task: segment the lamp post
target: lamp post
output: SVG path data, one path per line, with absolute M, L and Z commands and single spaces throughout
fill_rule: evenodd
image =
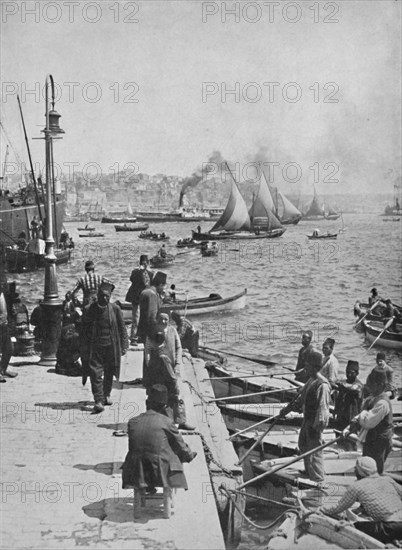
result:
M 45 226 L 46 234 L 45 272 L 44 289 L 44 299 L 41 304 L 42 312 L 43 344 L 39 365 L 48 366 L 55 366 L 57 361 L 56 356 L 61 333 L 61 309 L 62 303 L 58 294 L 56 266 L 56 258 L 54 248 L 53 225 L 52 192 L 54 185 L 53 140 L 56 134 L 64 133 L 58 122 L 60 115 L 54 110 L 55 98 L 54 82 L 52 75 L 47 75 L 45 83 L 46 121 L 46 126 L 43 131 L 45 142 L 46 174 L 46 222 Z M 51 99 L 52 107 L 49 112 L 49 84 L 51 88 Z

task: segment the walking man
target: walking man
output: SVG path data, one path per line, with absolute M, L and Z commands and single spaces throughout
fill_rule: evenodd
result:
M 86 343 L 88 351 L 88 368 L 95 405 L 92 413 L 98 413 L 104 411 L 104 405 L 112 405 L 111 393 L 114 376 L 119 379 L 121 356 L 125 354 L 128 348 L 128 337 L 120 307 L 114 303 L 109 303 L 114 286 L 111 282 L 103 281 L 98 289 L 97 300 L 92 302 L 84 309 L 83 320 L 82 337 Z
M 104 278 L 95 273 L 95 268 L 93 260 L 88 260 L 85 264 L 86 275 L 80 278 L 77 282 L 72 292 L 74 298 L 81 289 L 83 293 L 83 305 L 84 307 L 96 299 L 98 290 Z

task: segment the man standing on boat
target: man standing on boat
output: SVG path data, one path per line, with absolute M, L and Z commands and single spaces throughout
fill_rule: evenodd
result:
M 386 357 L 384 352 L 378 352 L 376 358 L 376 365 L 369 374 L 366 381 L 363 392 L 363 396 L 366 397 L 373 394 L 373 383 L 375 376 L 375 372 L 384 372 L 386 380 L 385 392 L 389 399 L 393 399 L 396 393 L 396 389 L 393 382 L 393 370 L 386 362 Z
M 143 290 L 150 287 L 154 273 L 154 272 L 149 269 L 148 270 L 149 260 L 147 255 L 141 255 L 139 268 L 133 270 L 130 277 L 131 285 L 128 291 L 125 300 L 132 303 L 132 320 L 130 342 L 133 346 L 137 344 L 137 334 L 140 315 L 140 296 Z
M 83 307 L 96 300 L 97 294 L 101 284 L 103 281 L 103 277 L 95 273 L 95 268 L 93 260 L 88 260 L 85 264 L 86 275 L 80 278 L 77 282 L 72 292 L 74 297 L 81 289 L 83 293 Z
M 286 407 L 282 410 L 281 415 L 285 415 L 292 410 L 302 407 L 304 417 L 298 440 L 298 446 L 301 453 L 305 453 L 322 445 L 323 441 L 322 435 L 329 422 L 330 386 L 329 382 L 320 372 L 322 361 L 322 355 L 318 352 L 313 350 L 310 354 L 305 366 L 308 377 L 308 381 L 302 389 L 299 396 L 293 405 Z M 325 473 L 323 459 L 323 451 L 321 450 L 303 459 L 304 460 L 305 470 L 309 477 L 313 481 L 320 482 L 324 481 Z
M 335 343 L 335 340 L 331 338 L 327 338 L 324 342 L 322 348 L 323 354 L 322 367 L 320 372 L 329 382 L 332 388 L 335 389 L 336 387 L 338 376 L 339 364 L 337 358 L 334 356 L 333 351 Z
M 389 399 L 385 392 L 386 386 L 386 374 L 382 371 L 374 371 L 372 379 L 372 395 L 363 402 L 362 410 L 352 421 L 350 425 L 343 431 L 344 435 L 348 435 L 349 433 L 359 431 L 359 438 L 363 445 L 363 456 L 367 456 L 371 457 L 376 461 L 378 473 L 382 474 L 384 470 L 384 464 L 392 448 L 393 426 L 393 420 L 392 407 Z
M 335 412 L 338 429 L 343 430 L 347 427 L 353 418 L 358 415 L 361 409 L 363 387 L 363 383 L 358 379 L 359 369 L 359 364 L 357 361 L 349 360 L 346 367 L 346 378 L 337 383 L 337 388 L 338 390 L 335 403 Z
M 311 343 L 313 335 L 312 331 L 307 330 L 302 333 L 302 346 L 299 351 L 298 359 L 296 367 L 296 371 L 301 371 L 296 373 L 295 378 L 298 381 L 305 383 L 309 377 L 307 373 L 306 366 L 309 358 L 313 352 L 317 353 L 312 343 Z

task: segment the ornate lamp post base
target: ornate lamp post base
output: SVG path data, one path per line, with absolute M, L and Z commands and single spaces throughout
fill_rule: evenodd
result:
M 42 366 L 55 367 L 57 362 L 57 354 L 58 346 L 61 334 L 61 327 L 62 307 L 61 303 L 54 305 L 49 305 L 41 303 L 43 324 L 42 326 L 43 334 L 43 339 L 41 357 L 38 364 Z

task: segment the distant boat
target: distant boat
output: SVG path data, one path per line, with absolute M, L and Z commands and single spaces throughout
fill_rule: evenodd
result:
M 193 240 L 213 240 L 234 239 L 243 240 L 254 239 L 273 238 L 281 236 L 286 230 L 281 224 L 273 212 L 274 207 L 272 197 L 265 179 L 264 175 L 262 174 L 258 191 L 249 213 L 245 202 L 235 181 L 232 174 L 232 186 L 231 191 L 227 205 L 222 215 L 212 228 L 206 233 L 193 231 Z
M 383 216 L 398 216 L 402 215 L 402 211 L 399 200 L 401 189 L 400 185 L 396 182 L 394 185 L 394 202 L 393 206 L 388 205 L 386 206 L 384 211 Z M 392 220 L 395 221 L 397 220 Z
M 312 235 L 307 235 L 307 236 L 309 240 L 326 239 L 336 239 L 338 234 L 336 233 L 329 233 L 331 232 L 323 233 L 319 233 L 321 232 L 317 229 L 315 229 Z
M 400 221 L 401 218 L 391 217 L 384 217 L 383 220 L 385 222 L 396 222 Z
M 95 227 L 91 227 L 87 226 L 82 228 L 77 228 L 78 231 L 94 231 L 95 229 Z
M 100 237 L 104 237 L 104 233 L 92 231 L 87 232 L 89 233 L 80 233 L 79 236 L 80 237 L 86 238 L 89 237 L 95 238 Z
M 313 200 L 310 205 L 306 212 L 302 215 L 302 220 L 315 221 L 324 220 L 328 220 L 333 221 L 338 219 L 341 215 L 329 206 L 327 213 L 325 210 L 324 205 L 320 205 L 318 196 L 314 185 L 314 195 Z
M 38 255 L 28 251 L 10 247 L 5 247 L 5 256 L 7 271 L 16 273 L 36 271 L 45 267 L 45 255 Z M 70 259 L 72 253 L 71 249 L 60 250 L 59 248 L 54 251 L 56 258 L 56 265 L 67 263 Z
M 149 224 L 145 223 L 146 224 L 136 224 L 138 223 L 133 224 L 129 224 L 123 223 L 125 224 L 118 224 L 114 225 L 116 231 L 119 232 L 125 231 L 127 232 L 132 231 L 130 232 L 141 231 L 145 231 L 149 228 Z
M 112 223 L 116 224 L 123 223 L 134 223 L 137 221 L 137 217 L 122 217 L 124 216 L 118 217 L 109 217 L 105 216 L 101 218 L 101 223 Z
M 298 224 L 302 217 L 302 214 L 298 208 L 284 195 L 276 188 L 273 188 L 271 193 L 274 201 L 275 208 L 274 213 L 279 220 L 281 224 L 285 225 L 290 224 Z

